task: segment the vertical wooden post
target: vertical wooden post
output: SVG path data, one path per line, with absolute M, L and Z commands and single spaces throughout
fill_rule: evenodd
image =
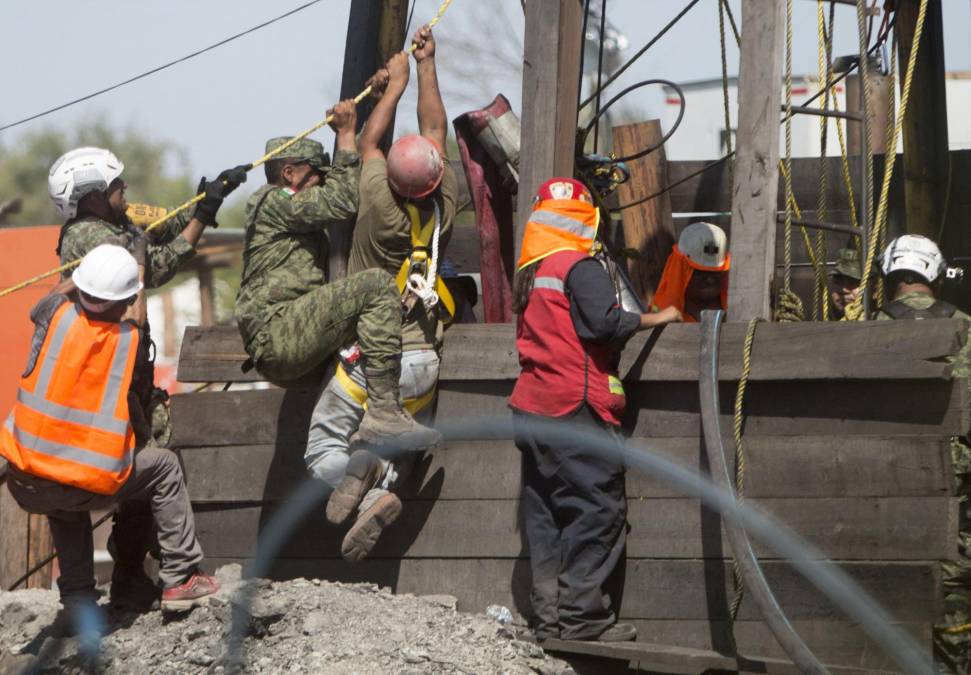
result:
M 942 7 L 941 0 L 929 0 L 906 116 L 903 122 L 903 164 L 905 184 L 907 232 L 926 236 L 936 240 L 943 220 L 948 178 L 949 149 L 947 123 Z M 918 0 L 906 0 L 897 3 L 896 26 L 899 35 L 898 70 L 904 74 L 911 52 L 919 6 Z
M 731 248 L 733 263 L 730 273 L 728 317 L 733 321 L 746 321 L 755 317 L 770 318 L 770 291 L 774 273 L 778 184 L 779 136 L 778 129 L 782 82 L 782 40 L 784 29 L 784 3 L 780 1 L 742 0 L 742 25 L 738 99 L 739 103 L 736 153 L 732 197 Z
M 341 100 L 354 97 L 364 89 L 367 79 L 396 52 L 401 50 L 404 43 L 408 4 L 408 0 L 352 0 L 349 16 L 340 96 Z M 339 226 L 332 228 L 330 233 L 329 278 L 333 280 L 346 275 L 346 265 L 352 239 L 353 223 L 343 223 Z M 367 98 L 358 108 L 358 132 L 362 129 L 373 107 L 373 102 Z M 393 118 L 387 133 L 381 144 L 386 153 L 393 139 L 394 123 Z
M 638 251 L 640 257 L 628 263 L 629 274 L 637 292 L 649 307 L 675 239 L 670 193 L 665 193 L 658 197 L 622 212 L 625 247 Z M 646 156 L 628 163 L 632 179 L 618 188 L 618 197 L 622 205 L 662 190 L 668 183 L 665 150 L 661 147 Z M 660 142 L 663 135 L 659 119 L 634 124 L 613 127 L 613 150 L 619 156 L 625 156 Z
M 213 273 L 212 268 L 205 264 L 199 268 L 198 273 L 200 300 L 200 318 L 202 326 L 211 326 L 215 324 L 215 319 L 213 279 Z
M 523 76 L 523 108 L 521 130 L 521 161 L 516 220 L 516 259 L 520 252 L 523 229 L 530 213 L 532 196 L 542 183 L 555 175 L 573 177 L 580 61 L 582 46 L 582 9 L 580 0 L 526 0 L 526 17 Z

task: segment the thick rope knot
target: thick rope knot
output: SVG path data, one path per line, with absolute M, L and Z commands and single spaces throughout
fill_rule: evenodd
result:
M 777 306 L 775 314 L 775 321 L 780 322 L 800 322 L 805 320 L 803 303 L 797 294 L 790 289 L 783 289 L 779 294 L 777 301 Z
M 865 318 L 862 296 L 862 294 L 844 307 L 844 317 L 840 320 L 847 321 L 857 321 L 864 320 Z

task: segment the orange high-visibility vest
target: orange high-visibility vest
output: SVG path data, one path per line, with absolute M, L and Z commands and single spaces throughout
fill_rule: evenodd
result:
M 0 454 L 21 471 L 34 476 L 100 494 L 115 494 L 125 482 L 131 473 L 135 438 L 130 422 L 127 398 L 137 356 L 138 332 L 131 324 L 92 321 L 72 303 L 66 303 L 55 312 L 33 370 L 22 378 L 13 410 L 0 431 Z

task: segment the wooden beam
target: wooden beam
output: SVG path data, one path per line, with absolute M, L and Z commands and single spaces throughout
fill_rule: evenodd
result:
M 580 0 L 527 0 L 525 4 L 526 17 L 523 74 L 523 110 L 521 130 L 521 160 L 516 221 L 516 260 L 519 256 L 523 229 L 530 213 L 532 196 L 542 183 L 553 176 L 573 177 L 580 61 L 582 50 L 582 9 Z
M 770 291 L 774 272 L 779 145 L 778 125 L 782 83 L 782 57 L 781 46 L 784 29 L 784 3 L 759 0 L 742 0 L 742 27 L 739 75 L 737 147 L 732 196 L 732 237 L 730 245 L 734 262 L 730 274 L 728 316 L 733 321 L 746 321 L 755 317 L 770 318 Z
M 203 266 L 198 271 L 198 276 L 200 300 L 200 321 L 203 326 L 211 326 L 215 324 L 215 308 L 214 297 L 213 274 L 212 269 L 207 266 Z
M 408 0 L 352 0 L 348 22 L 340 99 L 353 98 L 365 88 L 366 81 L 396 52 L 401 50 L 405 39 L 408 4 Z M 352 238 L 353 228 L 351 223 L 332 227 L 330 233 L 329 278 L 333 280 L 345 276 Z M 373 100 L 365 99 L 358 108 L 358 133 L 362 129 L 373 107 Z M 382 149 L 387 152 L 394 134 L 394 117 L 381 144 Z
M 943 22 L 941 0 L 929 0 L 906 115 L 903 124 L 903 161 L 906 201 L 906 232 L 923 235 L 936 240 L 945 217 L 944 208 L 947 199 L 949 150 L 946 103 Z M 898 71 L 905 73 L 912 48 L 919 5 L 918 0 L 905 0 L 897 3 L 896 22 L 895 27 L 900 38 L 899 46 Z
M 629 273 L 637 292 L 649 307 L 675 240 L 670 193 L 664 193 L 660 197 L 623 211 L 624 247 L 638 251 L 639 257 L 628 262 Z M 663 146 L 646 156 L 628 163 L 632 179 L 618 188 L 618 196 L 621 204 L 630 203 L 645 195 L 653 194 L 663 189 L 669 182 L 665 152 Z M 634 124 L 613 127 L 613 148 L 616 155 L 626 156 L 660 143 L 663 135 L 659 119 Z

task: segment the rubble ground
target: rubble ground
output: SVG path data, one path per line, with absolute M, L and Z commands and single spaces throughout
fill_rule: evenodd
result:
M 60 606 L 56 592 L 36 589 L 0 593 L 0 673 L 39 672 L 43 673 L 168 674 L 225 673 L 236 670 L 251 673 L 493 673 L 559 675 L 573 672 L 565 662 L 547 655 L 538 645 L 514 639 L 512 631 L 484 614 L 457 613 L 455 597 L 395 595 L 372 584 L 345 584 L 303 579 L 281 582 L 250 580 L 244 586 L 252 598 L 247 612 L 240 612 L 243 584 L 239 565 L 228 565 L 216 571 L 223 588 L 204 605 L 176 617 L 164 617 L 158 610 L 143 614 L 115 613 L 106 606 L 108 628 L 95 664 L 82 656 L 79 639 L 58 636 L 55 621 Z M 235 608 L 245 630 L 242 668 L 234 668 L 227 654 Z

